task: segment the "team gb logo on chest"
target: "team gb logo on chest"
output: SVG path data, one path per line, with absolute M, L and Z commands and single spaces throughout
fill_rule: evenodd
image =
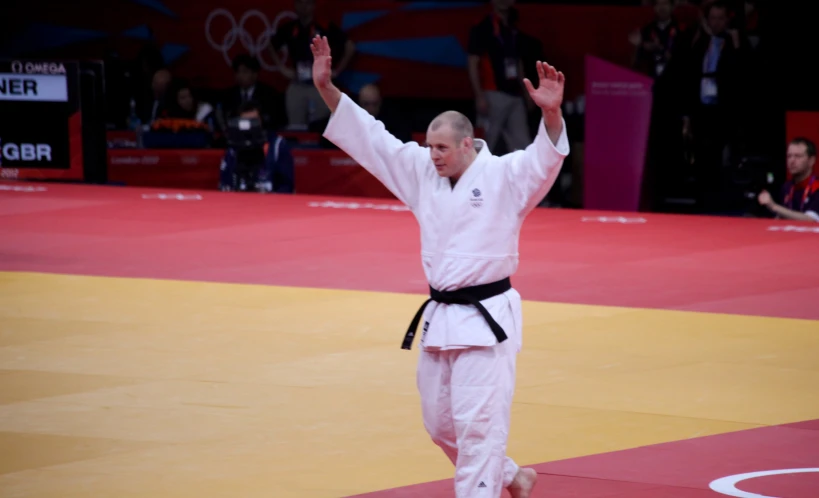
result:
M 474 188 L 471 192 L 472 196 L 470 199 L 470 203 L 473 207 L 478 208 L 482 206 L 483 200 L 481 196 L 481 192 L 478 188 Z

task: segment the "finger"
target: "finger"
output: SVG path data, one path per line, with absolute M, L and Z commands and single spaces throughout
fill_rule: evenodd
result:
M 556 80 L 557 78 L 557 73 L 556 69 L 552 66 L 547 64 L 546 67 L 546 72 L 548 79 L 552 80 Z
M 543 70 L 543 76 L 546 77 L 548 72 L 548 67 L 549 67 L 548 63 L 544 62 L 541 62 L 542 72 Z
M 535 90 L 531 82 L 528 78 L 524 78 L 523 81 L 525 87 L 530 94 L 534 94 Z
M 545 75 L 544 64 L 538 60 L 537 65 L 537 70 L 539 78 L 542 80 L 546 79 L 546 73 Z
M 565 82 L 565 77 L 563 73 L 562 72 L 558 72 L 557 75 L 557 80 L 559 84 L 564 84 Z

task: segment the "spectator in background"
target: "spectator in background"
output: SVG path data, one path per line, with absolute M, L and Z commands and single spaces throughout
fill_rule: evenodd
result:
M 272 131 L 268 131 L 268 140 L 265 145 L 264 162 L 254 168 L 254 181 L 252 185 L 244 184 L 236 178 L 238 164 L 237 151 L 229 147 L 226 151 L 220 167 L 220 191 L 256 191 L 264 193 L 294 193 L 294 162 L 292 154 L 286 140 Z M 260 106 L 252 100 L 241 105 L 238 114 L 240 118 L 261 120 Z
M 385 106 L 378 86 L 374 84 L 369 84 L 364 86 L 359 90 L 358 99 L 358 104 L 377 120 L 379 120 L 392 135 L 402 142 L 406 143 L 412 140 L 412 130 L 406 117 L 400 115 L 388 106 Z M 320 134 L 325 130 L 329 122 L 329 116 L 322 120 L 311 123 L 309 130 Z M 322 136 L 320 142 L 321 148 L 328 148 L 337 149 L 338 147 Z
M 162 54 L 153 37 L 153 32 L 149 29 L 150 38 L 142 46 L 135 59 L 131 61 L 123 77 L 129 81 L 129 96 L 123 104 L 127 106 L 130 100 L 134 101 L 136 115 L 143 124 L 150 124 L 152 103 L 155 99 L 153 87 L 153 81 L 157 72 L 165 68 L 165 64 Z
M 700 24 L 702 22 L 703 10 L 699 1 L 693 2 L 695 1 L 690 2 L 686 0 L 675 0 L 673 12 L 673 16 L 682 31 L 686 31 L 689 27 Z M 653 3 L 653 0 L 648 0 L 649 5 Z
M 398 115 L 390 108 L 384 104 L 379 87 L 374 84 L 369 84 L 362 87 L 359 92 L 358 99 L 358 104 L 374 117 L 383 123 L 386 129 L 398 139 L 405 143 L 412 140 L 412 134 L 408 124 L 410 122 L 405 118 Z
M 274 88 L 257 80 L 260 69 L 260 65 L 257 59 L 246 52 L 235 57 L 232 62 L 232 68 L 234 73 L 235 85 L 228 90 L 223 100 L 223 107 L 228 117 L 235 117 L 243 105 L 248 102 L 255 102 L 260 114 L 263 126 L 268 129 L 277 129 L 281 123 L 280 110 L 277 104 L 278 100 L 277 93 Z
M 313 59 L 310 43 L 315 35 L 326 36 L 334 54 L 342 54 L 337 58 L 332 59 L 335 65 L 332 75 L 334 79 L 347 68 L 355 52 L 355 45 L 340 28 L 331 23 L 320 23 L 315 18 L 315 0 L 294 0 L 294 9 L 298 18 L 280 26 L 271 42 L 269 49 L 272 57 L 282 74 L 290 80 L 285 96 L 288 125 L 294 128 L 307 128 L 311 122 L 323 120 L 330 115 L 329 109 L 320 97 L 312 81 L 312 71 Z M 278 52 L 283 46 L 287 47 L 291 66 L 286 65 Z
M 759 12 L 757 8 L 757 0 L 747 0 L 744 2 L 745 20 L 745 33 L 752 48 L 756 49 L 758 47 L 760 40 L 759 17 Z
M 691 44 L 686 48 L 687 55 L 683 72 L 683 110 L 683 137 L 693 142 L 694 160 L 701 205 L 706 212 L 716 207 L 721 196 L 722 169 L 730 160 L 730 147 L 738 135 L 737 131 L 742 124 L 745 109 L 744 78 L 747 67 L 747 44 L 743 43 L 737 29 L 729 29 L 730 13 L 726 4 L 719 0 L 709 4 L 705 9 L 703 21 L 694 34 Z
M 816 145 L 810 140 L 802 137 L 792 140 L 787 149 L 787 169 L 792 178 L 783 185 L 781 196 L 782 204 L 776 203 L 769 192 L 763 190 L 758 196 L 759 204 L 766 207 L 778 217 L 791 220 L 819 222 L 819 180 L 814 173 L 816 158 Z
M 151 89 L 151 99 L 147 102 L 147 106 L 143 107 L 140 117 L 142 123 L 149 124 L 153 122 L 157 119 L 163 117 L 167 114 L 170 104 L 168 97 L 168 89 L 172 82 L 172 76 L 170 70 L 163 68 L 156 71 L 152 76 Z
M 651 76 L 654 80 L 652 91 L 651 121 L 645 172 L 645 189 L 643 201 L 653 209 L 662 210 L 665 206 L 665 199 L 673 196 L 673 191 L 684 183 L 685 170 L 682 163 L 683 155 L 679 101 L 679 45 L 683 38 L 681 28 L 674 15 L 674 6 L 671 0 L 651 0 L 655 17 L 651 23 L 629 34 L 629 40 L 635 48 L 634 65 L 637 70 Z
M 170 117 L 174 118 L 187 119 L 193 120 L 207 125 L 210 131 L 217 131 L 214 108 L 211 104 L 199 100 L 190 85 L 180 82 L 174 86 L 174 94 L 175 100 L 171 109 Z
M 517 10 L 513 8 L 514 0 L 492 0 L 492 12 L 470 29 L 468 48 L 468 71 L 470 82 L 476 99 L 477 123 L 485 129 L 485 140 L 489 149 L 494 152 L 501 136 L 503 135 L 508 152 L 523 149 L 532 141 L 526 114 L 528 94 L 524 89 L 522 81 L 524 71 L 521 56 L 521 42 L 517 25 Z
M 671 57 L 673 48 L 680 31 L 679 25 L 672 17 L 673 7 L 672 0 L 652 0 L 656 19 L 637 32 L 632 33 L 629 38 L 631 43 L 636 47 L 635 54 L 635 67 L 656 79 L 662 74 Z

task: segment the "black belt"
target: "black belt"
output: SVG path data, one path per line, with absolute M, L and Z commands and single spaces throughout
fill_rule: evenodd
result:
M 424 302 L 414 317 L 404 338 L 401 349 L 410 350 L 421 318 L 424 310 L 432 300 L 444 304 L 472 304 L 482 314 L 499 343 L 504 341 L 508 338 L 502 328 L 489 313 L 480 301 L 502 294 L 511 289 L 511 281 L 508 277 L 502 280 L 486 284 L 464 288 L 453 291 L 439 291 L 430 287 L 430 298 Z

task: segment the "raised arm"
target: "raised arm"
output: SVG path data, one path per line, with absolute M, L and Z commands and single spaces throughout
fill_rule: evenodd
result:
M 565 158 L 569 152 L 569 144 L 561 108 L 565 78 L 562 72 L 557 72 L 553 66 L 537 61 L 537 68 L 539 83 L 536 90 L 528 79 L 524 79 L 524 84 L 533 102 L 539 106 L 542 112 L 542 119 L 539 124 L 537 133 L 533 143 L 521 151 L 517 151 L 503 156 L 506 179 L 514 196 L 518 201 L 522 213 L 526 213 L 537 205 L 548 192 L 554 183 Z
M 330 49 L 326 38 L 316 36 L 311 45 L 314 58 L 313 77 L 314 83 L 323 99 L 330 109 L 332 114 L 323 136 L 332 142 L 373 175 L 400 200 L 412 209 L 416 208 L 420 193 L 421 177 L 429 161 L 429 154 L 424 148 L 412 141 L 403 143 L 387 131 L 384 125 L 359 106 L 332 83 Z

